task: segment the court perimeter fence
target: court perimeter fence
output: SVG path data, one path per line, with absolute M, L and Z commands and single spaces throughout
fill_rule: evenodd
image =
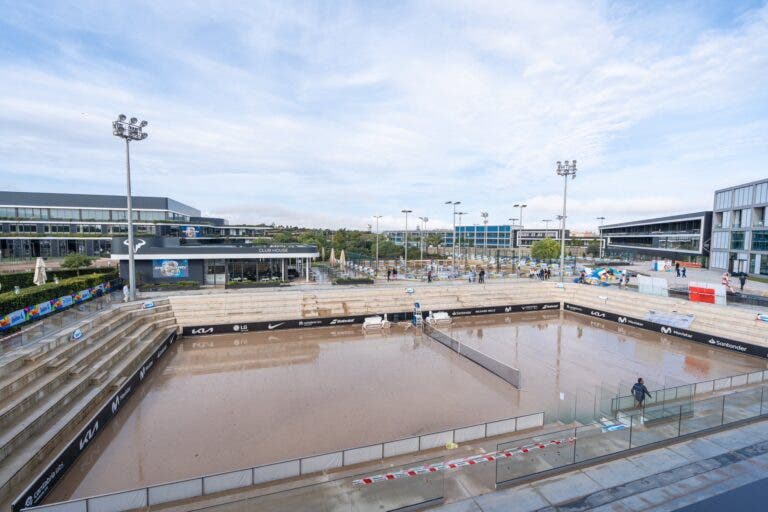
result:
M 423 325 L 423 332 L 433 339 L 496 375 L 518 389 L 521 389 L 521 373 L 519 369 L 512 367 L 457 340 L 444 332 L 439 330 L 424 322 Z
M 90 497 L 23 509 L 27 511 L 54 512 L 120 512 L 228 491 L 327 471 L 392 457 L 445 447 L 446 444 L 473 441 L 544 426 L 544 412 L 509 418 L 354 448 L 232 471 Z M 375 491 L 367 491 L 377 498 L 366 505 L 362 503 L 351 510 L 373 510 L 392 510 L 424 503 L 424 493 L 412 488 L 413 482 L 405 479 L 392 483 L 385 496 L 378 496 Z M 403 499 L 393 500 L 397 494 L 404 497 L 411 496 L 416 500 L 412 503 L 402 503 Z M 394 508 L 378 508 L 381 503 L 397 503 Z M 298 495 L 302 492 L 293 489 L 284 492 L 291 496 Z M 366 492 L 355 490 L 355 494 L 361 499 L 365 498 Z M 346 488 L 345 479 L 333 480 L 340 486 Z M 282 491 L 269 495 L 276 499 L 283 495 Z M 329 492 L 335 486 L 329 485 L 325 488 Z M 425 494 L 435 494 L 433 489 Z M 434 489 L 430 480 L 428 487 Z M 305 487 L 314 487 L 319 484 L 313 484 Z M 319 506 L 313 510 L 324 510 Z M 409 466 L 421 464 L 412 462 Z M 273 510 L 284 510 L 278 507 Z
M 601 421 L 582 426 L 499 444 L 497 450 L 512 453 L 509 457 L 496 460 L 496 485 L 510 485 L 536 475 L 544 474 L 579 463 L 616 455 L 626 451 L 667 441 L 683 436 L 717 428 L 732 423 L 768 415 L 768 387 L 761 386 L 698 401 L 687 401 L 679 405 L 661 404 L 619 414 L 615 420 Z M 552 439 L 567 439 L 556 449 L 518 450 L 518 446 L 535 445 L 543 448 L 552 443 Z

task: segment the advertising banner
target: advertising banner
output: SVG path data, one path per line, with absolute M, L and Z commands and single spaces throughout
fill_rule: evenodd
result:
M 187 238 L 198 238 L 202 237 L 202 231 L 200 226 L 186 226 L 182 225 L 179 229 L 182 237 Z
M 188 277 L 188 259 L 159 259 L 157 260 L 153 260 L 153 277 L 158 278 L 179 278 Z

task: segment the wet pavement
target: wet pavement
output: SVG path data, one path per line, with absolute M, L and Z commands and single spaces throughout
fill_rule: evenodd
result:
M 595 388 L 606 382 L 614 388 L 642 374 L 651 382 L 680 384 L 742 373 L 767 366 L 760 360 L 607 323 L 559 313 L 537 313 L 487 316 L 458 320 L 449 330 L 454 337 L 522 370 L 524 388 L 519 391 L 481 367 L 416 332 L 393 328 L 390 334 L 361 335 L 360 327 L 330 328 L 251 333 L 189 338 L 178 344 L 112 424 L 108 425 L 49 497 L 50 502 L 117 491 L 395 439 L 544 410 L 555 415 L 573 396 L 594 398 Z

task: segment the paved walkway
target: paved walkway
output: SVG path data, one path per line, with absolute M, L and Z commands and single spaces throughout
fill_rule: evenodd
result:
M 677 278 L 674 270 L 670 272 L 659 272 L 650 270 L 650 262 L 636 264 L 626 268 L 654 277 L 665 278 L 668 282 L 670 287 L 685 288 L 690 281 L 714 283 L 719 284 L 721 281 L 722 271 L 706 269 L 699 269 L 691 268 L 687 269 L 687 278 Z M 744 289 L 744 293 L 759 295 L 768 295 L 768 283 L 756 281 L 748 278 L 747 282 Z M 734 290 L 739 292 L 739 283 L 737 278 L 733 277 L 731 279 Z
M 527 512 L 531 511 L 564 512 L 598 511 L 603 512 L 656 511 L 674 511 L 766 478 L 768 474 L 768 419 L 736 429 L 728 430 L 598 465 L 552 477 L 524 485 L 501 490 L 433 508 L 441 512 Z M 735 507 L 730 503 L 730 510 L 750 510 L 745 508 Z

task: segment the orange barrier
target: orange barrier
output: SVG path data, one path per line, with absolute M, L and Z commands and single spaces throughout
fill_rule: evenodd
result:
M 696 268 L 702 268 L 702 263 L 692 262 L 676 261 L 675 264 L 679 264 L 681 266 L 679 267 Z
M 713 288 L 709 288 L 690 286 L 689 289 L 689 298 L 691 302 L 698 302 L 714 304 L 715 302 L 715 291 Z

